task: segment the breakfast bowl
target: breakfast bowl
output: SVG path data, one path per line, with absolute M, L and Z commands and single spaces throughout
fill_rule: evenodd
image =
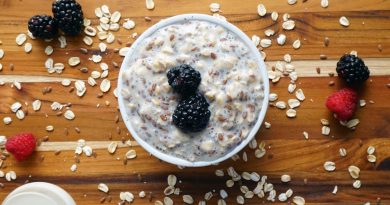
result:
M 166 162 L 185 167 L 199 167 L 213 165 L 228 159 L 239 152 L 253 139 L 260 128 L 268 107 L 269 85 L 266 67 L 260 53 L 250 39 L 239 29 L 228 22 L 212 16 L 200 14 L 185 14 L 164 19 L 151 27 L 138 37 L 129 49 L 126 54 L 119 73 L 118 84 L 118 98 L 119 108 L 125 125 L 137 143 L 154 156 Z M 190 67 L 200 73 L 201 79 L 200 84 L 195 93 L 207 101 L 209 117 L 204 129 L 191 132 L 182 129 L 172 115 L 178 112 L 179 105 L 184 103 L 184 98 L 173 89 L 168 81 L 167 74 L 173 68 L 180 68 L 184 66 Z M 181 110 L 180 114 L 187 115 L 186 111 Z M 195 122 L 183 122 L 189 124 Z

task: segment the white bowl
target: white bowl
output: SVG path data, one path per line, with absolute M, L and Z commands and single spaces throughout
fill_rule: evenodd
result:
M 187 167 L 200 167 L 218 164 L 218 163 L 230 158 L 241 150 L 254 138 L 262 123 L 266 113 L 268 106 L 269 86 L 267 70 L 263 60 L 259 52 L 247 35 L 231 23 L 219 19 L 210 15 L 198 14 L 184 14 L 175 16 L 162 20 L 148 29 L 138 37 L 136 41 L 132 45 L 125 57 L 120 70 L 118 81 L 118 101 L 121 114 L 126 126 L 135 140 L 145 149 L 153 155 L 162 160 L 172 164 Z M 122 72 L 126 69 L 128 69 L 131 57 L 137 50 L 138 45 L 146 38 L 152 35 L 157 30 L 166 26 L 189 20 L 194 20 L 207 21 L 224 27 L 235 34 L 244 42 L 256 59 L 260 70 L 263 81 L 264 89 L 264 97 L 261 109 L 256 123 L 246 138 L 240 144 L 225 155 L 213 161 L 197 161 L 193 162 L 173 156 L 169 155 L 158 150 L 149 144 L 140 137 L 133 128 L 125 107 L 121 93 L 122 87 Z

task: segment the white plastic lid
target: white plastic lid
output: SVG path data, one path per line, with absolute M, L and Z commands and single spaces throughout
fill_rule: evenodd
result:
M 32 205 L 77 205 L 73 199 L 66 191 L 59 187 L 53 184 L 42 182 L 33 182 L 35 183 L 30 183 L 19 187 L 9 194 L 3 202 L 2 205 L 27 205 L 25 204 Z

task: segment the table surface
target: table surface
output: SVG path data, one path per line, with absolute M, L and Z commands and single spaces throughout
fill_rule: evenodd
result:
M 88 59 L 94 53 L 98 53 L 98 39 L 94 37 L 94 44 L 90 47 L 83 45 L 81 36 L 67 38 L 68 46 L 62 50 L 57 40 L 46 42 L 28 39 L 33 46 L 31 54 L 25 54 L 23 47 L 15 45 L 15 36 L 27 31 L 27 21 L 32 15 L 51 12 L 51 1 L 15 0 L 0 0 L 0 48 L 6 52 L 0 62 L 3 66 L 0 77 L 6 84 L 0 87 L 0 119 L 10 115 L 14 121 L 9 125 L 1 124 L 0 135 L 11 136 L 22 131 L 30 131 L 43 141 L 34 155 L 26 161 L 16 162 L 12 156 L 3 161 L 1 170 L 5 172 L 13 170 L 17 173 L 17 180 L 10 182 L 0 178 L 4 188 L 0 189 L 0 200 L 15 188 L 26 182 L 41 181 L 54 183 L 66 189 L 74 198 L 78 204 L 97 204 L 104 198 L 106 204 L 118 204 L 120 192 L 129 191 L 136 195 L 134 204 L 151 204 L 164 198 L 163 191 L 167 184 L 166 179 L 169 174 L 175 174 L 181 183 L 177 185 L 181 190 L 180 196 L 171 196 L 177 204 L 182 204 L 182 194 L 192 195 L 196 203 L 203 198 L 206 192 L 216 190 L 210 204 L 215 204 L 219 197 L 219 190 L 224 189 L 229 193 L 228 204 L 235 204 L 236 196 L 241 194 L 238 184 L 231 188 L 225 186 L 227 168 L 232 165 L 239 173 L 257 171 L 261 176 L 266 175 L 279 195 L 290 187 L 296 195 L 304 197 L 307 204 L 362 204 L 366 202 L 390 204 L 390 125 L 390 88 L 390 0 L 332 0 L 326 9 L 321 7 L 319 0 L 298 1 L 295 5 L 288 5 L 286 0 L 261 0 L 267 9 L 267 15 L 261 18 L 257 13 L 257 5 L 260 1 L 251 1 L 220 0 L 222 15 L 250 36 L 255 34 L 263 38 L 265 29 L 274 29 L 277 33 L 285 33 L 287 37 L 286 46 L 277 46 L 275 40 L 277 35 L 272 36 L 273 45 L 265 50 L 268 70 L 288 52 L 291 56 L 299 77 L 296 86 L 304 91 L 306 99 L 297 110 L 297 117 L 291 120 L 286 117 L 285 110 L 269 107 L 265 120 L 273 126 L 269 129 L 262 128 L 256 137 L 259 144 L 262 140 L 266 145 L 266 155 L 260 159 L 255 158 L 253 149 L 245 148 L 249 162 L 229 160 L 214 167 L 180 169 L 175 166 L 159 161 L 137 145 L 128 133 L 117 109 L 117 100 L 113 94 L 119 69 L 111 65 L 113 61 L 120 64 L 122 59 L 114 50 L 134 41 L 130 34 L 135 32 L 140 33 L 163 18 L 184 13 L 209 13 L 210 0 L 189 1 L 181 0 L 155 0 L 155 10 L 146 10 L 144 1 L 128 0 L 110 1 L 106 0 L 80 1 L 86 17 L 92 20 L 92 25 L 97 26 L 98 20 L 94 14 L 94 9 L 104 4 L 108 5 L 111 11 L 121 11 L 122 19 L 129 18 L 136 22 L 136 27 L 131 31 L 123 29 L 113 34 L 121 40 L 109 45 L 107 52 L 103 53 L 103 61 L 110 65 L 109 76 L 112 86 L 110 92 L 98 98 L 99 86 L 91 87 L 87 85 L 87 94 L 81 98 L 59 83 L 64 78 L 86 80 L 91 71 L 99 67 Z M 370 79 L 359 92 L 359 99 L 366 99 L 367 105 L 358 109 L 355 117 L 360 119 L 360 124 L 352 131 L 339 125 L 324 106 L 325 97 L 344 86 L 337 77 L 329 77 L 329 72 L 335 72 L 335 65 L 341 54 L 355 50 L 365 61 L 372 73 Z M 48 74 L 43 65 L 47 57 L 43 51 L 48 44 L 54 46 L 53 61 L 66 64 L 63 74 Z M 70 122 L 50 109 L 50 104 L 55 101 L 62 103 L 69 103 L 77 118 Z M 287 101 L 295 96 L 287 92 L 289 78 L 282 78 L 277 84 L 271 84 L 271 92 L 279 94 L 279 100 Z M 95 152 L 95 157 L 80 156 L 75 158 L 74 150 L 78 139 L 85 139 Z M 362 185 L 359 190 L 352 187 L 353 180 L 347 170 L 349 165 L 356 165 L 361 169 L 360 178 Z M 23 102 L 23 109 L 29 113 L 24 120 L 18 120 L 10 109 L 10 105 L 17 101 Z M 297 27 L 291 31 L 284 31 L 281 27 L 283 13 L 289 13 Z M 322 118 L 330 120 L 331 136 L 321 135 Z M 67 58 L 78 55 L 83 63 L 73 69 L 67 65 Z M 367 162 L 367 146 L 375 146 L 376 163 Z M 138 156 L 124 164 L 124 154 L 130 149 L 136 150 Z M 108 154 L 107 147 L 111 141 L 118 141 L 120 148 L 113 154 Z M 336 162 L 336 170 L 332 172 L 325 171 L 323 165 L 326 160 Z M 31 104 L 36 98 L 42 101 L 41 111 L 33 112 Z M 255 198 L 246 200 L 247 204 L 269 203 L 266 199 Z M 349 27 L 340 26 L 338 19 L 345 15 L 351 23 Z M 98 191 L 98 183 L 106 183 L 110 190 L 108 194 Z M 283 174 L 289 174 L 292 179 L 290 183 L 282 183 L 279 178 Z M 301 39 L 302 47 L 296 50 L 291 47 L 294 39 Z M 13 89 L 11 85 L 14 80 L 22 82 L 22 90 Z M 272 22 L 270 14 L 273 10 L 280 14 L 277 22 Z M 215 169 L 225 169 L 225 177 L 215 177 Z M 70 166 L 79 161 L 77 172 L 70 172 Z M 345 158 L 338 155 L 341 147 L 347 150 Z M 132 149 L 121 142 L 129 139 L 133 143 Z M 147 195 L 143 200 L 137 196 L 140 191 L 145 191 Z M 81 54 L 79 47 L 88 47 L 88 54 Z M 45 126 L 54 125 L 54 132 L 46 132 Z M 80 67 L 89 67 L 89 73 L 80 73 Z M 330 38 L 329 47 L 324 46 L 324 37 Z M 331 194 L 335 185 L 339 186 L 337 194 Z M 42 90 L 50 87 L 52 91 L 43 95 Z M 255 184 L 243 181 L 251 190 Z M 310 135 L 307 141 L 303 136 L 304 130 Z M 326 55 L 328 60 L 320 60 L 320 54 Z M 277 200 L 274 204 L 286 204 Z M 317 67 L 321 68 L 321 73 L 317 73 Z M 147 15 L 152 21 L 145 21 Z M 336 85 L 330 86 L 332 80 Z

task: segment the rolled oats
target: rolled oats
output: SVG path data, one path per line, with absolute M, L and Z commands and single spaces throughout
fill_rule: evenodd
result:
M 291 179 L 290 175 L 285 174 L 281 176 L 281 181 L 286 183 L 291 181 Z
M 287 200 L 287 197 L 285 193 L 281 193 L 280 195 L 279 193 L 278 200 L 282 202 L 283 202 Z
M 60 36 L 58 39 L 58 40 L 60 43 L 60 48 L 65 48 L 67 46 L 67 42 L 65 36 Z
M 293 93 L 294 92 L 296 88 L 296 84 L 290 83 L 288 86 L 288 91 L 289 93 Z
M 194 202 L 194 201 L 191 195 L 183 195 L 182 199 L 183 197 L 183 202 L 187 204 L 193 204 Z
M 288 102 L 289 107 L 292 109 L 296 108 L 300 106 L 300 101 L 296 99 L 289 99 Z
M 273 21 L 277 21 L 278 17 L 278 13 L 274 11 L 271 13 L 271 18 Z
M 277 102 L 276 102 L 275 106 L 280 109 L 286 109 L 286 107 L 287 107 L 285 102 L 283 101 L 279 101 Z
M 288 4 L 291 5 L 298 3 L 297 2 L 297 0 L 287 0 Z
M 264 48 L 267 48 L 271 46 L 272 44 L 272 43 L 271 39 L 261 39 L 260 42 L 260 46 Z
M 257 7 L 257 11 L 260 17 L 261 15 L 261 17 L 265 16 L 267 11 L 266 10 L 265 6 L 263 4 L 259 4 Z
M 342 26 L 347 27 L 350 25 L 349 21 L 345 16 L 341 16 L 343 17 L 340 17 L 339 22 Z
M 323 166 L 326 171 L 331 172 L 335 170 L 336 168 L 336 166 L 334 162 L 330 161 L 326 161 Z
M 100 44 L 99 42 L 99 48 L 101 52 L 105 52 L 107 48 L 107 45 L 105 43 L 101 42 Z
M 340 148 L 339 151 L 340 156 L 345 157 L 347 154 L 347 150 L 344 148 Z
M 107 185 L 103 183 L 99 183 L 101 184 L 98 184 L 98 190 L 104 192 L 104 193 L 108 193 L 109 191 L 109 189 Z
M 371 154 L 367 155 L 367 160 L 372 163 L 375 163 L 376 161 L 376 156 Z
M 252 41 L 256 47 L 259 46 L 260 42 L 260 37 L 256 35 L 253 35 L 251 39 L 252 39 Z
M 303 135 L 306 140 L 309 139 L 309 135 L 308 132 L 305 131 L 304 130 Z
M 361 186 L 361 181 L 360 180 L 356 180 L 353 182 L 353 186 L 355 189 L 359 189 Z
M 133 20 L 127 19 L 126 19 L 122 26 L 126 29 L 129 30 L 134 28 L 136 24 L 135 23 Z
M 72 112 L 74 111 L 68 110 L 66 112 L 65 110 L 64 117 L 69 120 L 73 120 L 75 118 L 75 114 Z
M 16 117 L 20 120 L 24 119 L 25 117 L 25 112 L 24 114 L 23 110 L 18 110 L 16 113 Z
M 322 130 L 322 134 L 328 136 L 330 133 L 330 127 L 326 126 L 323 126 L 321 130 Z
M 100 90 L 105 93 L 106 91 L 107 93 L 110 89 L 111 85 L 110 80 L 106 79 L 103 79 L 100 85 Z
M 110 21 L 114 23 L 120 22 L 119 21 L 121 17 L 121 13 L 119 11 L 115 11 L 111 16 Z
M 155 4 L 153 0 L 146 0 L 146 8 L 149 10 L 153 10 L 155 6 Z
M 26 43 L 24 46 L 24 50 L 26 53 L 30 53 L 32 50 L 32 44 L 30 43 Z
M 277 43 L 280 45 L 284 45 L 286 41 L 286 35 L 282 34 L 279 34 L 278 38 L 277 36 Z
M 170 174 L 167 178 L 167 181 L 168 185 L 174 187 L 175 186 L 177 181 L 177 177 L 174 175 Z
M 327 0 L 321 0 L 321 7 L 326 8 L 328 7 L 329 3 L 329 1 Z
M 370 155 L 374 154 L 375 152 L 375 147 L 371 146 L 370 145 L 367 149 L 367 154 Z
M 296 110 L 292 109 L 288 109 L 286 112 L 287 117 L 291 118 L 295 118 L 296 116 Z
M 19 47 L 20 46 L 22 45 L 26 42 L 27 38 L 26 34 L 22 33 L 20 34 L 18 34 L 16 38 L 16 43 Z
M 219 12 L 220 8 L 220 4 L 216 3 L 211 3 L 209 6 L 211 12 L 216 13 L 214 12 Z
M 295 22 L 292 20 L 288 20 L 284 22 L 283 21 L 282 27 L 283 29 L 288 30 L 293 30 L 295 27 Z
M 300 89 L 296 90 L 296 91 L 295 95 L 296 93 L 296 98 L 301 101 L 304 101 L 305 100 L 305 96 L 302 89 Z
M 4 117 L 3 119 L 3 123 L 6 125 L 8 125 L 12 123 L 12 118 L 10 117 Z
M 80 58 L 78 57 L 72 57 L 68 59 L 68 64 L 73 67 L 78 65 L 79 63 L 80 65 Z
M 293 46 L 294 49 L 299 49 L 301 47 L 301 43 L 299 39 L 298 39 L 294 41 L 292 46 Z
M 110 154 L 116 153 L 115 152 L 117 148 L 118 144 L 117 142 L 112 142 L 108 145 L 107 149 Z
M 294 196 L 293 198 L 293 202 L 297 205 L 305 205 L 305 199 L 303 197 L 299 196 Z
M 127 159 L 132 159 L 136 158 L 137 154 L 136 156 L 136 151 L 134 150 L 129 150 L 125 155 Z

